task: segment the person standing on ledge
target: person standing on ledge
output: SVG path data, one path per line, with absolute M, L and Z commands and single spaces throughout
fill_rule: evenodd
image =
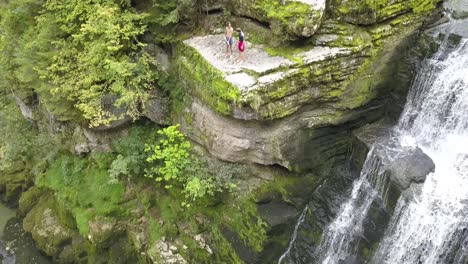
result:
M 233 34 L 234 30 L 232 27 L 230 22 L 228 22 L 225 33 L 225 39 L 227 47 L 226 48 L 226 57 L 231 57 L 233 54 L 233 41 L 234 43 Z
M 238 42 L 239 57 L 237 61 L 238 63 L 242 63 L 244 60 L 245 41 L 245 36 L 241 28 L 237 28 L 236 30 L 239 34 L 239 44 Z

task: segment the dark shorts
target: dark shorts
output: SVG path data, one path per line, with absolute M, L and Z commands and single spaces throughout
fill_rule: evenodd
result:
M 227 37 L 226 35 L 225 40 L 226 38 L 226 43 L 227 45 L 232 46 L 234 41 L 233 37 Z
M 245 49 L 245 45 L 244 41 L 239 41 L 238 46 L 239 51 L 243 52 Z

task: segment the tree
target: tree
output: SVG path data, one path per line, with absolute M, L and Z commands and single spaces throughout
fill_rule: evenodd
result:
M 127 116 L 137 117 L 140 104 L 147 98 L 147 91 L 155 86 L 155 81 L 157 77 L 156 62 L 142 49 L 145 45 L 137 39 L 147 30 L 142 20 L 148 15 L 136 13 L 125 1 L 119 4 L 110 0 L 105 1 L 91 0 L 84 1 L 72 0 L 63 1 L 55 0 L 48 0 L 44 6 L 44 12 L 38 18 L 37 30 L 46 31 L 51 27 L 59 29 L 60 35 L 56 38 L 51 40 L 52 48 L 55 52 L 45 69 L 37 69 L 41 77 L 50 82 L 54 86 L 50 90 L 52 95 L 73 102 L 75 107 L 80 111 L 85 119 L 89 120 L 91 126 L 105 124 L 114 119 L 119 118 L 102 108 L 102 97 L 109 94 L 118 95 L 117 106 L 125 107 Z

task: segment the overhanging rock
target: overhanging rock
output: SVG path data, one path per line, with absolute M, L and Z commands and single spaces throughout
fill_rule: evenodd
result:
M 311 37 L 318 29 L 323 21 L 326 5 L 326 0 L 239 0 L 232 0 L 230 1 L 225 1 L 230 10 L 236 15 L 249 17 L 269 24 L 273 34 L 292 39 L 300 37 Z

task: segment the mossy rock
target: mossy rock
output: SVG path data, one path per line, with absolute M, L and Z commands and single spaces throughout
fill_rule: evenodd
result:
M 89 229 L 88 239 L 94 244 L 98 247 L 103 248 L 107 248 L 113 244 L 118 238 L 118 237 L 123 235 L 125 230 L 124 230 L 123 226 L 114 219 L 109 217 L 96 217 L 88 222 L 88 231 Z
M 336 15 L 336 16 L 344 18 L 344 20 L 350 23 L 358 25 L 370 25 L 387 20 L 408 12 L 421 13 L 428 13 L 432 11 L 440 0 L 334 0 L 331 4 L 330 11 Z
M 235 0 L 228 3 L 231 11 L 236 15 L 249 17 L 262 22 L 268 23 L 274 35 L 281 36 L 281 40 L 288 39 L 294 39 L 312 36 L 321 25 L 325 9 L 325 0 L 313 0 L 309 1 L 303 0 L 287 0 L 283 1 L 273 0 Z
M 43 196 L 24 218 L 23 225 L 24 230 L 32 234 L 32 236 L 36 243 L 37 247 L 50 256 L 58 256 L 60 253 L 64 245 L 68 244 L 77 233 L 65 225 L 62 221 L 60 217 L 55 200 L 53 199 L 52 195 L 48 194 Z
M 307 106 L 321 112 L 317 114 L 322 119 L 341 119 L 326 113 L 332 112 L 337 113 L 360 108 L 379 97 L 389 94 L 395 86 L 407 86 L 408 82 L 403 83 L 396 78 L 396 71 L 403 68 L 406 61 L 401 60 L 396 48 L 420 27 L 424 16 L 409 12 L 368 27 L 362 27 L 329 20 L 308 43 L 301 45 L 289 45 L 281 48 L 247 43 L 249 57 L 240 65 L 226 59 L 222 47 L 223 35 L 212 35 L 196 37 L 186 40 L 177 46 L 176 58 L 177 72 L 187 92 L 217 112 L 239 119 L 250 120 L 275 120 L 291 116 Z
M 19 200 L 19 212 L 21 215 L 25 215 L 38 203 L 40 198 L 43 193 L 39 188 L 35 187 L 32 187 L 22 194 L 20 199 Z
M 14 173 L 10 174 L 6 174 L 0 175 L 0 193 L 3 201 L 11 205 L 16 206 L 21 195 L 25 191 L 33 184 L 31 174 L 25 170 Z

